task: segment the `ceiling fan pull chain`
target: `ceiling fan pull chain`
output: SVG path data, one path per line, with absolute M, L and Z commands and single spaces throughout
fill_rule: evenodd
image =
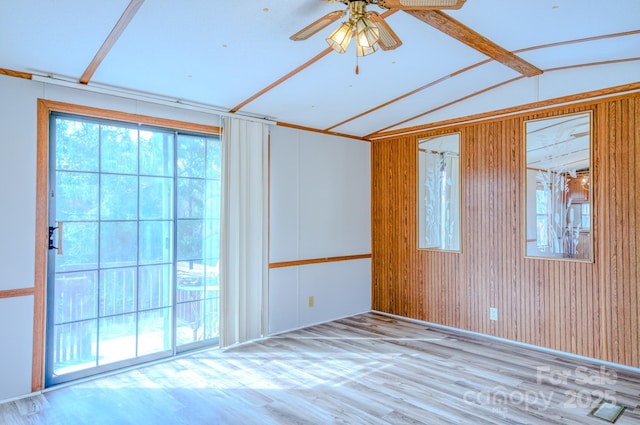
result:
M 356 61 L 355 74 L 358 75 L 359 75 L 359 68 L 357 50 L 356 51 Z

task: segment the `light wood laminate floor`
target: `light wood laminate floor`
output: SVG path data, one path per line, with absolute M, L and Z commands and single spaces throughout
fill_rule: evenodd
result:
M 0 405 L 0 424 L 93 425 L 214 424 L 608 424 L 603 420 L 588 415 L 602 397 L 627 407 L 616 424 L 640 424 L 640 375 L 629 369 L 616 369 L 596 363 L 474 335 L 446 330 L 372 313 L 368 313 L 291 332 L 224 350 L 209 350 L 172 360 L 47 391 L 42 394 Z

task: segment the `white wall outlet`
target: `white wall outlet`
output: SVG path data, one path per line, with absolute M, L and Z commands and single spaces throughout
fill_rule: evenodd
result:
M 308 297 L 308 307 L 314 307 L 314 295 L 313 297 L 312 295 Z
M 494 307 L 491 307 L 490 310 L 490 320 L 493 321 L 497 321 L 498 319 L 498 309 Z

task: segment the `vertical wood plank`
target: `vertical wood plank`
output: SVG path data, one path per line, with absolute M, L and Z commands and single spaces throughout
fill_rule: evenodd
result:
M 640 292 L 637 287 L 640 276 L 640 239 L 637 213 L 640 209 L 640 115 L 640 95 L 632 94 L 489 120 L 374 142 L 372 149 L 372 182 L 373 308 L 378 310 L 629 365 L 640 368 Z M 594 264 L 523 258 L 525 236 L 522 210 L 524 206 L 524 120 L 533 119 L 593 110 L 592 189 L 592 227 Z M 416 141 L 420 138 L 454 131 L 461 132 L 462 216 L 462 253 L 442 253 L 416 249 Z M 499 307 L 499 322 L 489 322 L 488 308 Z

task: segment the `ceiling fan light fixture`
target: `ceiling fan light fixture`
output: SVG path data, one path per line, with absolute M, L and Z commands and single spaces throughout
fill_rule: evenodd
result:
M 345 53 L 347 49 L 353 34 L 352 24 L 349 22 L 343 22 L 330 36 L 325 39 L 329 46 L 339 53 Z
M 356 55 L 359 57 L 366 56 L 375 52 L 379 49 L 378 48 L 377 44 L 374 44 L 370 46 L 362 46 L 358 44 L 356 44 Z
M 365 48 L 372 48 L 378 41 L 380 37 L 380 33 L 379 28 L 368 19 L 363 16 L 356 21 L 356 37 L 358 46 Z

